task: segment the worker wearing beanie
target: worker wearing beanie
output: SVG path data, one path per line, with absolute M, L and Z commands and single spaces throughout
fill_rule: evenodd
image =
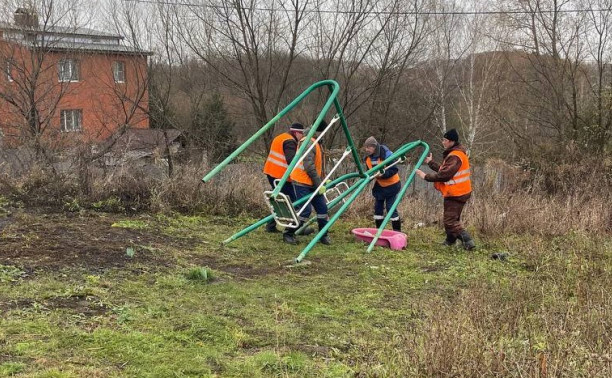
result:
M 288 131 L 276 136 L 273 140 L 270 147 L 269 153 L 264 166 L 263 171 L 267 176 L 269 182 L 273 189 L 275 188 L 275 180 L 281 179 L 285 173 L 289 165 L 295 156 L 297 149 L 297 144 L 304 134 L 304 126 L 299 123 L 293 123 L 290 127 Z M 280 191 L 288 196 L 292 203 L 296 201 L 296 193 L 293 184 L 289 178 Z M 276 221 L 273 219 L 266 224 L 266 232 L 279 232 L 276 228 Z
M 434 187 L 441 192 L 444 199 L 444 209 L 443 220 L 446 233 L 446 238 L 442 244 L 449 246 L 454 244 L 457 239 L 461 240 L 465 249 L 470 250 L 475 249 L 475 243 L 460 221 L 462 211 L 466 203 L 471 196 L 471 178 L 469 159 L 466 153 L 466 149 L 459 143 L 459 135 L 455 129 L 451 129 L 443 135 L 442 144 L 444 148 L 442 165 L 433 161 L 431 152 L 424 161 L 435 173 L 424 174 L 420 169 L 416 171 L 417 175 L 426 181 L 434 182 Z
M 384 211 L 389 212 L 401 188 L 401 184 L 397 166 L 385 167 L 383 174 L 378 175 L 372 190 L 372 194 L 375 199 L 374 208 L 374 216 L 375 224 L 378 229 L 381 226 L 384 219 Z M 363 148 L 367 156 L 365 159 L 366 166 L 370 169 L 391 156 L 393 153 L 387 146 L 379 144 L 373 136 L 369 136 L 364 143 Z M 401 221 L 396 208 L 391 216 L 392 226 L 394 231 L 401 231 Z
M 298 200 L 304 197 L 308 197 L 313 196 L 311 202 L 307 205 L 299 216 L 299 220 L 300 224 L 294 229 L 288 228 L 283 235 L 283 239 L 286 243 L 293 244 L 297 244 L 297 240 L 294 235 L 296 230 L 302 226 L 309 218 L 313 207 L 315 209 L 318 228 L 320 232 L 327 225 L 329 218 L 327 204 L 324 195 L 326 191 L 326 184 L 321 181 L 325 178 L 324 169 L 324 162 L 323 149 L 319 142 L 315 142 L 315 137 L 311 141 L 314 145 L 310 152 L 306 153 L 302 162 L 298 164 L 292 172 L 290 177 L 294 183 Z M 320 237 L 319 242 L 326 245 L 331 245 L 331 240 L 327 232 Z M 318 126 L 315 134 L 323 132 L 327 127 L 327 122 L 322 119 Z M 298 150 L 303 143 L 308 143 L 305 136 L 298 143 Z M 314 192 L 318 189 L 317 193 Z

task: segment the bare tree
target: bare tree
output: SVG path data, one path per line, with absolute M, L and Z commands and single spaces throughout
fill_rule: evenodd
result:
M 591 9 L 587 16 L 588 23 L 586 37 L 588 48 L 588 53 L 595 66 L 594 75 L 587 75 L 594 100 L 592 119 L 589 123 L 589 127 L 585 131 L 583 138 L 584 143 L 594 147 L 596 151 L 602 152 L 612 140 L 612 90 L 612 56 L 611 52 L 612 38 L 612 0 L 588 0 L 584 2 L 586 8 Z
M 368 134 L 374 134 L 384 143 L 387 138 L 392 136 L 394 146 L 403 143 L 417 134 L 418 122 L 413 123 L 409 121 L 418 116 L 412 107 L 407 104 L 403 94 L 407 93 L 412 83 L 404 81 L 407 69 L 412 68 L 423 58 L 425 48 L 424 43 L 429 27 L 429 18 L 420 14 L 425 8 L 426 3 L 422 1 L 414 1 L 405 4 L 406 8 L 399 8 L 399 2 L 397 10 L 387 22 L 379 39 L 373 48 L 369 61 L 373 69 L 373 85 L 368 118 Z
M 440 0 L 435 3 L 435 10 L 440 13 L 437 18 L 428 42 L 431 47 L 429 51 L 429 61 L 422 66 L 424 72 L 422 74 L 425 90 L 429 97 L 431 117 L 438 132 L 428 132 L 431 136 L 446 132 L 449 115 L 449 100 L 456 88 L 456 84 L 453 79 L 453 75 L 456 69 L 457 65 L 469 50 L 470 42 L 465 33 L 466 21 L 459 13 L 463 8 L 461 3 L 455 0 Z
M 465 36 L 468 42 L 468 55 L 457 67 L 456 83 L 459 95 L 455 103 L 455 109 L 459 123 L 463 131 L 464 139 L 463 143 L 471 153 L 478 135 L 487 133 L 494 134 L 497 125 L 493 123 L 492 115 L 493 107 L 499 105 L 499 95 L 495 95 L 495 92 L 503 91 L 503 86 L 498 79 L 501 65 L 501 54 L 498 50 L 499 46 L 495 38 L 499 32 L 492 19 L 483 15 L 473 15 L 466 21 Z
M 342 88 L 340 101 L 343 107 L 344 116 L 348 118 L 368 103 L 375 89 L 381 82 L 380 72 L 373 65 L 376 59 L 372 54 L 377 54 L 376 49 L 382 35 L 389 30 L 389 23 L 398 18 L 397 12 L 404 9 L 399 1 L 374 1 L 336 0 L 332 2 L 318 1 L 315 6 L 319 11 L 314 14 L 313 22 L 308 31 L 310 35 L 308 48 L 309 54 L 314 60 L 316 77 L 337 80 Z M 325 143 L 330 147 L 333 143 L 340 128 L 336 128 L 329 133 Z M 345 12 L 331 12 L 332 9 L 341 9 Z M 352 124 L 359 123 L 359 118 L 352 120 Z M 369 118 L 366 114 L 363 118 L 368 122 Z
M 573 6 L 573 2 L 554 0 L 525 0 L 504 4 L 508 7 L 523 6 L 526 12 L 504 16 L 507 22 L 504 26 L 515 31 L 514 36 L 524 36 L 507 42 L 510 48 L 520 48 L 526 52 L 522 55 L 514 54 L 509 62 L 522 89 L 522 95 L 516 99 L 517 103 L 515 111 L 521 114 L 514 119 L 518 122 L 508 123 L 509 131 L 515 134 L 523 147 L 537 147 L 553 139 L 561 146 L 567 141 L 575 141 L 580 133 L 585 121 L 582 106 L 580 86 L 584 79 L 584 70 L 585 46 L 584 42 L 585 24 L 585 13 L 573 12 L 563 12 L 565 8 Z M 533 126 L 526 129 L 525 123 Z
M 21 9 L 15 0 L 3 3 L 4 12 L 15 16 L 14 22 L 3 24 L 3 40 L 0 40 L 0 59 L 3 65 L 3 79 L 4 83 L 0 84 L 0 101 L 4 103 L 5 115 L 0 122 L 5 132 L 5 138 L 10 140 L 15 144 L 25 144 L 33 148 L 38 158 L 48 157 L 48 148 L 58 140 L 50 136 L 60 131 L 55 122 L 60 104 L 64 95 L 73 89 L 71 75 L 78 75 L 78 66 L 66 66 L 62 68 L 60 60 L 62 56 L 69 56 L 64 52 L 58 55 L 57 50 L 65 42 L 51 32 L 61 29 L 65 31 L 74 30 L 78 25 L 68 23 L 78 20 L 74 15 L 78 6 L 78 1 L 56 2 L 52 0 L 43 0 Z M 61 69 L 58 73 L 58 63 Z
M 300 37 L 305 19 L 305 11 L 310 2 L 269 0 L 264 2 L 237 0 L 228 2 L 224 1 L 206 0 L 200 6 L 176 8 L 177 21 L 176 25 L 183 40 L 193 54 L 205 62 L 207 67 L 223 78 L 226 85 L 246 100 L 250 107 L 258 127 L 264 125 L 285 104 L 288 97 L 295 95 L 296 90 L 290 90 L 291 84 L 290 76 L 295 59 L 299 56 Z M 263 137 L 267 146 L 272 138 L 272 130 Z

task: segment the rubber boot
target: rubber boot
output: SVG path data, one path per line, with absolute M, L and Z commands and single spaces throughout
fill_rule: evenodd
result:
M 441 244 L 445 246 L 453 246 L 455 243 L 457 239 L 458 238 L 454 236 L 450 233 L 446 233 L 446 238 Z
M 468 250 L 472 250 L 476 247 L 475 243 L 467 231 L 468 230 L 463 230 L 460 234 L 458 238 L 463 242 L 463 245 L 464 249 Z
M 375 219 L 375 224 L 377 229 L 380 228 L 381 224 L 382 226 L 383 220 L 384 219 Z
M 397 219 L 399 220 L 396 220 L 392 221 L 392 225 L 393 231 L 400 232 L 401 232 L 401 220 Z

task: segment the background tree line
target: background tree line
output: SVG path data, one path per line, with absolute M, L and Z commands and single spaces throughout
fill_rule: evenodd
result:
M 536 170 L 583 162 L 591 169 L 608 169 L 610 164 L 612 109 L 611 40 L 612 0 L 520 0 L 481 2 L 446 0 L 262 0 L 194 0 L 188 3 L 157 0 L 110 0 L 100 4 L 95 18 L 80 2 L 42 1 L 37 6 L 61 3 L 72 5 L 62 11 L 64 21 L 102 26 L 126 36 L 127 43 L 156 52 L 150 60 L 149 81 L 151 126 L 182 130 L 190 146 L 206 148 L 216 161 L 263 125 L 314 81 L 336 79 L 341 87 L 340 100 L 356 142 L 372 135 L 392 148 L 415 139 L 424 139 L 439 152 L 438 139 L 448 128 L 457 128 L 475 161 L 496 157 Z M 292 122 L 312 123 L 328 94 L 322 92 L 282 120 L 251 151 L 262 156 L 274 135 Z M 329 149 L 346 145 L 343 135 L 336 130 L 324 142 Z M 578 175 L 585 171 L 567 170 Z
M 434 143 L 447 128 L 458 128 L 474 157 L 496 156 L 516 160 L 530 160 L 543 154 L 552 159 L 571 145 L 572 152 L 601 156 L 610 147 L 612 115 L 610 50 L 611 0 L 576 1 L 528 0 L 472 5 L 457 1 L 390 0 L 384 1 L 237 1 L 229 2 L 199 1 L 194 6 L 176 5 L 165 2 L 146 3 L 126 2 L 160 19 L 151 33 L 151 41 L 160 51 L 153 63 L 154 97 L 162 99 L 153 110 L 179 117 L 183 126 L 190 128 L 184 118 L 193 117 L 203 100 L 212 93 L 220 93 L 232 119 L 238 126 L 233 132 L 238 141 L 257 130 L 312 82 L 329 78 L 341 84 L 341 102 L 357 140 L 372 134 L 393 147 L 413 139 L 423 139 Z M 322 93 L 319 99 L 311 101 L 278 127 L 296 120 L 307 124 L 313 120 L 326 94 Z M 325 142 L 331 147 L 344 144 L 340 134 L 335 134 Z M 272 131 L 258 148 L 263 152 L 273 135 Z

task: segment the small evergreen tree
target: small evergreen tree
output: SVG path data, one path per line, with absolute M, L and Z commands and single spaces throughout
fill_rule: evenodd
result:
M 219 162 L 233 151 L 236 147 L 236 140 L 233 133 L 234 123 L 230 120 L 227 112 L 224 106 L 222 96 L 216 91 L 202 106 L 202 107 L 195 112 L 191 130 L 191 139 L 194 144 L 205 149 L 211 162 Z

